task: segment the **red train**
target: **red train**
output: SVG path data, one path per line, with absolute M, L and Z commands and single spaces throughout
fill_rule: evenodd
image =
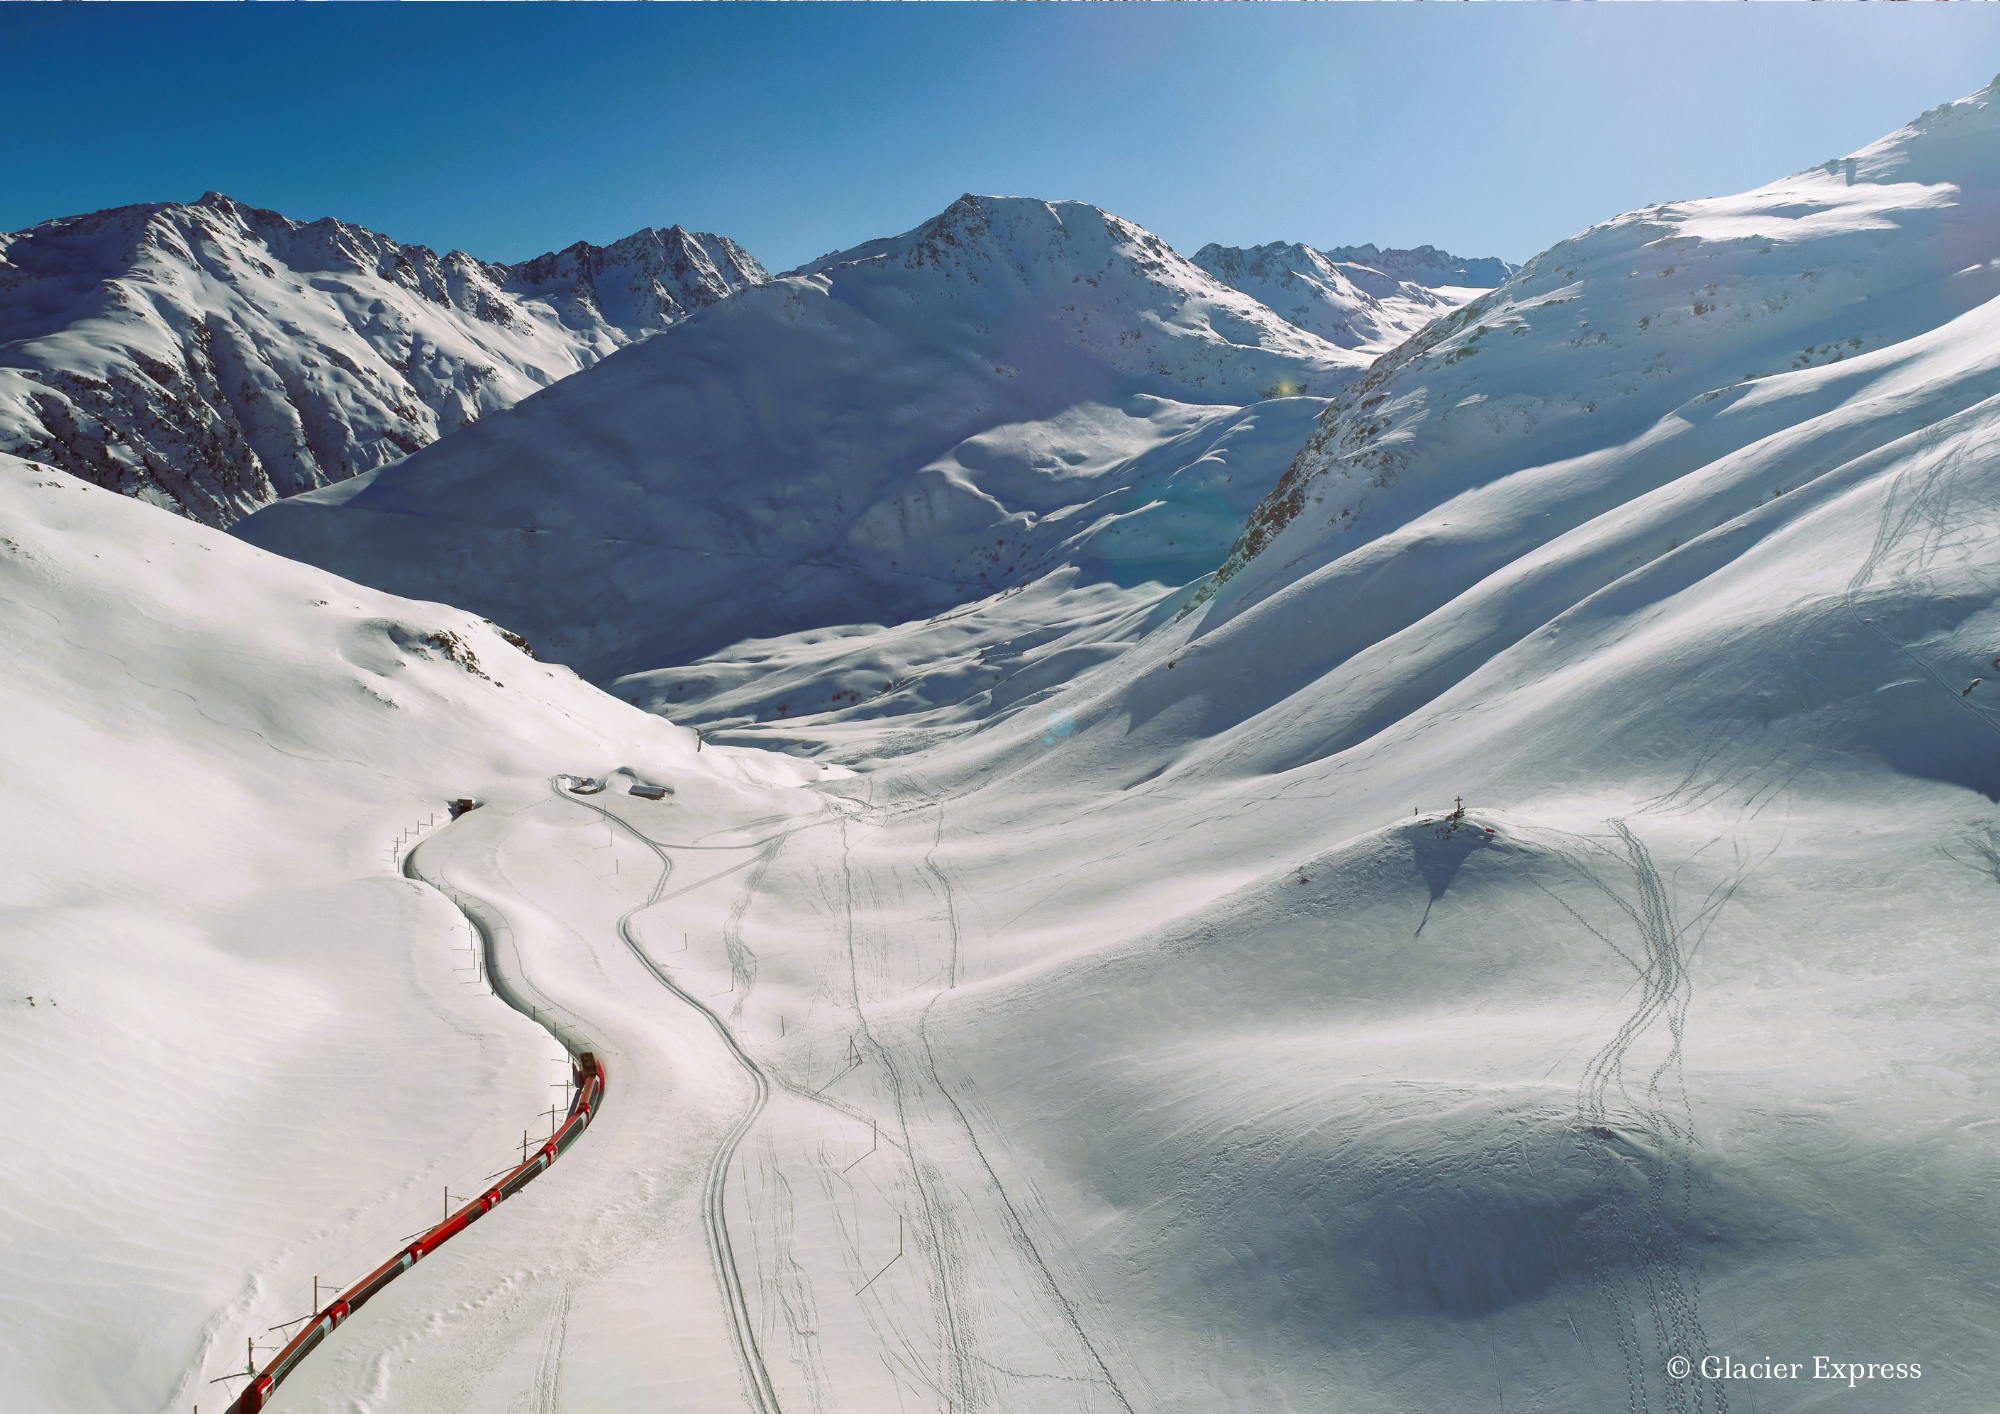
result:
M 533 1180 L 567 1150 L 588 1126 L 600 1106 L 605 1081 L 604 1068 L 592 1052 L 580 1054 L 572 1067 L 576 1093 L 566 1118 L 552 1137 L 523 1163 L 507 1172 L 496 1184 L 383 1264 L 322 1310 L 277 1354 L 228 1408 L 227 1414 L 246 1414 L 264 1408 L 276 1387 L 339 1325 L 387 1285 Z

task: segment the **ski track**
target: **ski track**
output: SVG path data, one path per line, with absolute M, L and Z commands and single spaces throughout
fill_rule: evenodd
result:
M 729 1326 L 750 1402 L 760 1414 L 783 1414 L 757 1339 L 755 1325 L 729 1235 L 725 1205 L 726 1177 L 740 1146 L 770 1101 L 771 1083 L 762 1068 L 753 1060 L 718 1014 L 675 983 L 667 971 L 656 963 L 630 931 L 633 918 L 658 903 L 672 875 L 673 862 L 663 846 L 612 811 L 567 793 L 553 777 L 549 785 L 556 798 L 595 812 L 632 835 L 658 858 L 661 874 L 646 899 L 619 917 L 616 931 L 635 958 L 667 990 L 706 1019 L 753 1083 L 753 1099 L 718 1147 L 705 1173 L 701 1202 L 707 1243 L 723 1300 L 730 1317 Z
M 1708 928 L 1745 876 L 1740 858 L 1732 875 L 1716 885 L 1692 920 L 1680 921 L 1669 882 L 1663 879 L 1648 847 L 1623 819 L 1608 821 L 1619 847 L 1576 837 L 1553 852 L 1630 922 L 1639 939 L 1636 953 L 1621 946 L 1554 894 L 1549 895 L 1637 973 L 1638 1004 L 1585 1066 L 1578 1087 L 1571 1141 L 1611 1192 L 1633 1168 L 1643 1177 L 1643 1198 L 1637 1216 L 1622 1218 L 1598 1261 L 1585 1265 L 1620 1352 L 1626 1378 L 1628 1413 L 1727 1414 L 1728 1397 L 1720 1380 L 1659 1380 L 1668 1356 L 1699 1358 L 1710 1350 L 1700 1316 L 1700 1276 L 1686 1252 L 1698 1183 L 1693 1158 L 1699 1142 L 1681 1065 L 1686 1019 L 1693 992 L 1691 964 Z M 1642 1078 L 1628 1075 L 1627 1060 L 1636 1043 L 1663 1026 L 1667 1035 L 1662 1056 Z M 1629 870 L 1635 896 L 1630 899 L 1609 883 L 1591 862 L 1591 855 Z

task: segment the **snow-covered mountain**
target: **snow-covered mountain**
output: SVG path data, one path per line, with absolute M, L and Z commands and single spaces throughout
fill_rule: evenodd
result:
M 967 202 L 925 228 L 736 296 L 354 487 L 349 512 L 328 492 L 254 516 L 376 573 L 489 594 L 469 611 L 389 597 L 37 468 L 0 460 L 7 878 L 5 1077 L 31 1107 L 0 1173 L 0 1377 L 55 1408 L 182 1408 L 327 1281 L 352 1281 L 548 1101 L 534 1066 L 554 1051 L 447 970 L 462 924 L 430 879 L 486 924 L 507 973 L 611 1059 L 606 1109 L 569 1159 L 328 1338 L 280 1396 L 298 1410 L 705 1409 L 1071 1414 L 1804 1408 L 1982 1408 L 1993 1382 L 1995 905 L 2000 833 L 2000 86 L 1938 109 L 1874 146 L 1738 197 L 1656 206 L 1592 227 L 1338 387 L 1352 365 L 1092 208 Z M 1052 547 L 942 581 L 949 611 L 898 622 L 863 574 L 876 505 L 897 506 L 893 555 Z M 675 718 L 734 723 L 702 744 L 523 656 L 476 611 L 605 660 L 716 642 L 617 684 Z M 1189 572 L 1178 536 L 1207 551 L 1284 449 L 1291 466 L 1213 579 Z M 392 828 L 464 793 L 486 803 L 424 834 L 402 877 Z M 1799 1368 L 1784 1385 L 1702 1366 L 1713 1357 Z M 1296 377 L 1330 396 L 1246 400 L 1242 389 Z M 399 539 L 397 510 L 444 517 L 437 532 Z M 667 614 L 656 640 L 612 635 Z
M 278 504 L 238 527 L 253 542 L 403 592 L 467 604 L 513 624 L 593 679 L 687 659 L 748 637 L 856 621 L 888 622 L 936 613 L 1071 562 L 1115 584 L 1181 583 L 1207 567 L 1210 548 L 1233 535 L 1325 398 L 1359 375 L 1370 359 L 1315 337 L 1226 286 L 1140 228 L 1085 204 L 967 196 L 918 229 L 829 257 L 707 309 L 639 346 L 383 471 Z
M 210 193 L 194 204 L 156 203 L 55 220 L 0 238 L 0 446 L 214 525 L 228 525 L 261 505 L 379 467 L 767 277 L 758 263 L 725 237 L 648 228 L 605 248 L 581 244 L 512 267 L 401 243 L 331 218 L 305 224 Z
M 949 1328 L 967 1367 L 1072 1378 L 1043 1408 L 1441 1410 L 1762 1408 L 1774 1385 L 1699 1367 L 1727 1350 L 1798 1363 L 1800 1401 L 1976 1405 L 1997 1364 L 1983 1341 L 2000 1244 L 1984 1214 L 2000 1150 L 1983 1098 L 1999 1079 L 1992 931 L 2000 774 L 2000 88 L 1988 88 L 1856 153 L 1740 196 L 1646 208 L 1565 241 L 1341 393 L 1212 594 L 1175 615 L 1090 624 L 1103 607 L 1078 599 L 1070 623 L 1114 651 L 1033 665 L 1038 623 L 989 679 L 945 637 L 958 621 L 740 647 L 666 681 L 739 714 L 767 670 L 799 696 L 870 655 L 924 656 L 973 691 L 947 709 L 913 691 L 896 717 L 847 702 L 730 734 L 862 763 L 875 816 L 831 846 L 800 841 L 761 864 L 743 935 L 789 980 L 857 966 L 875 1006 L 879 1096 L 941 1123 L 910 1128 L 917 1149 L 981 1151 L 968 1183 L 939 1183 L 943 1252 L 1035 1252 L 1072 1309 L 1041 1365 L 992 1355 L 1005 1323 L 968 1279 Z M 996 1215 L 983 1247 L 956 1224 L 984 1195 Z M 997 639 L 1013 600 L 979 607 Z
M 1335 634 L 1319 639 L 1331 661 L 1390 637 L 1512 563 L 1543 583 L 1558 564 L 1591 564 L 1588 579 L 1561 577 L 1568 593 L 1585 593 L 1778 497 L 1801 491 L 1847 461 L 1983 399 L 1986 303 L 2000 293 L 2000 168 L 1991 95 L 1985 94 L 1940 110 L 1857 154 L 1736 197 L 1663 204 L 1610 220 L 1538 256 L 1507 284 L 1424 331 L 1340 396 L 1221 569 L 1219 600 L 1232 613 L 1277 593 L 1305 618 L 1368 585 L 1366 614 L 1343 610 Z M 1513 590 L 1507 622 L 1450 654 L 1458 676 L 1531 627 Z M 1604 516 L 1621 518 L 1612 554 Z
M 1249 248 L 1204 246 L 1192 259 L 1219 281 L 1255 298 L 1297 326 L 1341 347 L 1376 354 L 1395 347 L 1434 319 L 1457 308 L 1479 295 L 1481 282 L 1462 269 L 1449 272 L 1468 276 L 1462 285 L 1419 280 L 1353 261 L 1338 261 L 1330 254 L 1297 244 L 1275 243 Z M 1499 261 L 1480 261 L 1479 266 L 1500 266 Z M 1423 273 L 1441 273 L 1426 266 Z
M 1496 257 L 1461 258 L 1428 245 L 1407 249 L 1380 249 L 1372 243 L 1328 248 L 1319 253 L 1334 263 L 1358 265 L 1398 280 L 1433 287 L 1492 288 L 1504 283 L 1519 267 Z

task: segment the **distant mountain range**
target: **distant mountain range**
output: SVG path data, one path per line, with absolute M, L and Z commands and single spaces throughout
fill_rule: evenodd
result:
M 0 238 L 0 448 L 223 527 L 270 503 L 381 467 L 771 276 L 727 236 L 650 227 L 603 248 L 583 242 L 511 266 L 407 244 L 331 217 L 306 224 L 211 192 L 196 202 L 137 205 L 52 221 Z M 1424 245 L 1411 252 L 1363 246 L 1323 252 L 1281 243 L 1246 250 L 1205 246 L 1192 263 L 1319 340 L 1366 355 L 1386 351 L 1512 269 L 1496 259 L 1464 260 Z M 812 262 L 798 274 L 852 257 L 849 251 Z
M 828 257 L 720 302 L 626 353 L 383 471 L 271 507 L 239 528 L 253 543 L 423 597 L 476 606 L 594 679 L 683 660 L 744 638 L 843 620 L 889 622 L 936 613 L 1072 562 L 1092 581 L 1182 583 L 1214 566 L 1328 398 L 1364 372 L 1372 357 L 1319 338 L 1223 283 L 1138 226 L 1083 203 L 967 196 L 917 229 Z
M 1414 250 L 1380 250 L 1372 245 L 1320 251 L 1299 244 L 1275 243 L 1249 248 L 1206 245 L 1192 259 L 1222 283 L 1258 299 L 1293 324 L 1342 347 L 1375 354 L 1392 349 L 1439 316 L 1461 306 L 1483 290 L 1503 283 L 1516 268 L 1493 257 L 1467 261 L 1424 245 Z
M 1405 281 L 1431 287 L 1493 288 L 1505 283 L 1521 267 L 1496 257 L 1467 258 L 1450 254 L 1428 244 L 1410 249 L 1381 249 L 1371 243 L 1322 249 L 1321 254 L 1330 261 L 1341 264 L 1356 265 Z
M 406 244 L 331 218 L 306 224 L 211 193 L 193 204 L 154 203 L 53 220 L 0 239 L 0 446 L 211 524 L 228 525 L 268 502 L 375 469 L 767 277 L 766 271 L 727 237 L 649 228 L 604 248 L 583 243 L 512 266 Z

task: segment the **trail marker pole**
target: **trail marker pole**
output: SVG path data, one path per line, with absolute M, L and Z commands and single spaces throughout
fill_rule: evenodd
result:
M 899 1234 L 898 1253 L 861 1288 L 856 1292 L 857 1296 L 874 1284 L 891 1267 L 904 1256 L 904 1221 L 903 1216 L 899 1211 L 898 1216 L 898 1228 Z
M 845 1173 L 876 1152 L 879 1145 L 879 1134 L 877 1121 L 871 1118 L 871 1148 L 841 1170 Z M 901 1245 L 899 1238 L 899 1253 Z

